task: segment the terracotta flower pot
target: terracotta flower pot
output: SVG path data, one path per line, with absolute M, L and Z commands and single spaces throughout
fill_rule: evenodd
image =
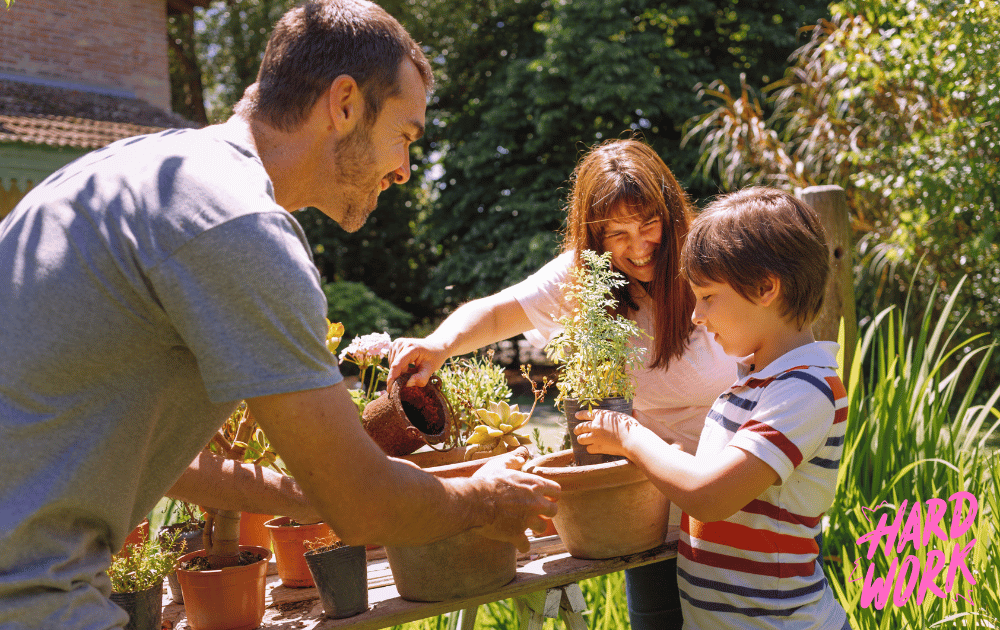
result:
M 627 459 L 587 466 L 573 466 L 573 450 L 569 449 L 534 458 L 525 465 L 525 470 L 559 483 L 562 489 L 558 503 L 558 510 L 553 519 L 557 531 L 570 554 L 575 557 L 587 559 L 603 559 L 636 553 L 656 547 L 664 542 L 668 525 L 669 501 L 646 477 L 638 467 Z
M 177 573 L 183 594 L 188 625 L 194 630 L 251 630 L 260 626 L 265 610 L 265 591 L 267 570 L 271 552 L 267 548 L 241 545 L 240 550 L 253 552 L 262 555 L 263 559 L 251 565 L 232 567 L 220 570 L 193 571 L 178 568 Z M 196 556 L 205 556 L 204 549 L 180 557 L 180 564 Z
M 325 615 L 332 618 L 343 618 L 358 614 L 368 609 L 367 564 L 365 546 L 330 546 L 305 552 L 305 560 L 312 575 L 321 599 Z
M 575 414 L 586 407 L 580 405 L 577 399 L 564 399 L 563 404 L 567 425 L 567 429 L 575 459 L 576 465 L 590 465 L 620 460 L 623 457 L 603 454 L 592 454 L 587 452 L 586 446 L 580 445 L 574 432 L 574 428 L 583 421 L 576 418 Z M 602 409 L 616 411 L 631 415 L 632 411 L 632 403 L 621 397 L 614 397 L 599 401 L 593 405 L 593 409 Z
M 400 380 L 395 381 L 389 391 L 367 405 L 362 414 L 363 427 L 387 455 L 398 457 L 412 453 L 426 444 L 438 444 L 447 439 L 451 428 L 452 416 L 449 404 L 440 389 L 440 379 L 433 376 L 427 386 L 422 388 L 401 386 Z M 408 373 L 400 379 L 409 379 Z
M 314 586 L 313 577 L 306 562 L 304 555 L 308 549 L 306 542 L 319 541 L 323 545 L 329 545 L 335 537 L 330 527 L 324 523 L 301 525 L 288 525 L 292 520 L 288 517 L 280 517 L 268 521 L 265 525 L 271 536 L 278 573 L 283 585 L 287 587 L 298 588 Z
M 433 543 L 412 547 L 386 547 L 386 554 L 398 593 L 404 599 L 415 601 L 442 601 L 466 597 L 496 589 L 512 581 L 516 575 L 516 549 L 514 545 L 482 537 L 470 530 Z M 473 460 L 424 469 L 442 478 L 470 476 L 488 460 Z
M 129 620 L 123 630 L 161 630 L 163 581 L 162 577 L 155 585 L 143 591 L 122 593 L 112 592 L 110 596 L 110 600 L 126 611 L 129 615 Z
M 271 549 L 271 538 L 268 530 L 265 525 L 266 522 L 271 520 L 276 516 L 272 515 L 259 514 L 243 512 L 240 518 L 240 533 L 239 537 L 240 545 L 255 546 Z

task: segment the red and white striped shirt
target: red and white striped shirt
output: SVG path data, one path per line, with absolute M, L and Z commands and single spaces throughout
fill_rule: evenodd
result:
M 847 393 L 836 371 L 836 342 L 817 342 L 792 350 L 758 372 L 747 374 L 742 370 L 740 379 L 717 399 L 705 422 L 696 457 L 712 458 L 730 444 L 758 457 L 778 473 L 779 480 L 737 513 L 722 521 L 704 524 L 684 514 L 679 545 L 678 580 L 686 628 L 765 628 L 841 630 L 846 624 L 846 613 L 836 600 L 819 563 L 816 536 L 820 533 L 823 513 L 832 505 L 843 447 L 847 413 Z

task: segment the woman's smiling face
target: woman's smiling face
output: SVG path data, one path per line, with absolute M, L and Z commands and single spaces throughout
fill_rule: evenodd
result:
M 617 212 L 614 219 L 606 220 L 602 240 L 604 249 L 611 252 L 613 265 L 620 271 L 641 282 L 650 282 L 653 278 L 656 265 L 656 254 L 660 246 L 662 235 L 662 221 L 657 215 L 644 220 L 638 213 Z

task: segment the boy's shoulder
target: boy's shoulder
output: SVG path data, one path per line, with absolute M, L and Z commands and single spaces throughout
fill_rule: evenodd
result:
M 752 388 L 760 388 L 790 380 L 800 380 L 808 382 L 818 379 L 827 385 L 821 385 L 821 389 L 838 389 L 828 382 L 834 379 L 844 389 L 837 373 L 838 366 L 837 355 L 839 343 L 827 341 L 817 341 L 794 349 L 783 355 L 758 371 L 741 373 L 737 386 L 741 385 Z M 839 397 L 840 393 L 835 391 L 832 396 Z

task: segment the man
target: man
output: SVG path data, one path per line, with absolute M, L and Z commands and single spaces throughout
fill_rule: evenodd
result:
M 431 74 L 424 54 L 400 25 L 377 6 L 362 0 L 325 0 L 292 10 L 276 25 L 257 79 L 225 125 L 127 139 L 78 159 L 33 189 L 0 225 L 0 455 L 5 463 L 0 492 L 0 627 L 110 628 L 125 623 L 125 615 L 105 598 L 110 588 L 105 571 L 127 533 L 165 492 L 192 502 L 233 510 L 266 503 L 322 518 L 348 543 L 420 544 L 475 527 L 484 535 L 527 547 L 525 528 L 541 529 L 554 510 L 559 486 L 517 471 L 526 453 L 469 480 L 439 480 L 402 461 L 385 457 L 364 432 L 333 357 L 325 348 L 326 304 L 304 235 L 290 212 L 313 205 L 349 230 L 359 229 L 384 189 L 409 180 L 408 146 L 422 135 Z M 272 477 L 262 478 L 196 454 L 243 398 L 310 502 Z

